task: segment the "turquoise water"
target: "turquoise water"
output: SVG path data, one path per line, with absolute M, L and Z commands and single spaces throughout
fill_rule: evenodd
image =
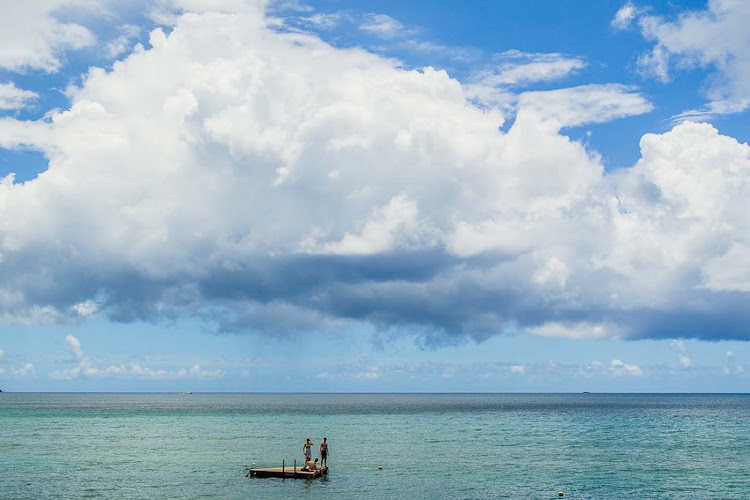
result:
M 343 498 L 399 498 L 422 499 L 457 498 L 556 498 L 559 490 L 568 498 L 744 498 L 750 494 L 750 395 L 450 394 L 78 394 L 4 393 L 0 395 L 0 496 L 4 498 Z M 274 466 L 302 459 L 301 447 L 306 437 L 313 439 L 316 452 L 323 435 L 329 438 L 331 452 L 329 477 L 312 481 L 246 478 L 245 473 L 253 461 L 259 466 Z

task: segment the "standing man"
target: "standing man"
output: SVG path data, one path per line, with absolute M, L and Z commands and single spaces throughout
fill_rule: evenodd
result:
M 321 466 L 322 467 L 327 466 L 328 447 L 327 438 L 324 437 L 322 443 L 320 444 Z

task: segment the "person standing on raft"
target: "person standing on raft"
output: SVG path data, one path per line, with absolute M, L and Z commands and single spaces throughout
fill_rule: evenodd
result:
M 321 462 L 320 460 L 321 467 L 327 466 L 328 446 L 327 439 L 328 438 L 324 437 L 322 442 L 320 445 L 320 450 Z
M 311 457 L 311 450 L 313 443 L 310 439 L 311 438 L 307 438 L 305 443 L 303 446 L 302 450 L 305 457 L 305 462 L 309 461 Z

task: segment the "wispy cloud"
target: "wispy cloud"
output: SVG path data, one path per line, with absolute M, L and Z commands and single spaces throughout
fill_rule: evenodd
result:
M 631 2 L 627 2 L 616 12 L 615 17 L 611 20 L 610 26 L 612 29 L 617 31 L 626 29 L 631 26 L 636 17 L 643 11 L 637 7 Z
M 615 376 L 643 376 L 643 372 L 639 366 L 632 364 L 628 364 L 618 359 L 613 359 L 610 363 L 609 368 L 610 372 Z
M 736 361 L 733 351 L 726 351 L 725 357 L 722 369 L 722 373 L 726 375 L 738 375 L 744 373 L 744 367 Z
M 0 83 L 0 110 L 17 110 L 25 107 L 38 98 L 38 94 L 31 91 L 20 89 L 12 82 L 5 83 Z
M 573 363 L 550 360 L 546 362 L 526 363 L 473 361 L 385 362 L 366 356 L 359 360 L 334 366 L 316 375 L 317 379 L 331 381 L 377 380 L 386 381 L 410 380 L 424 382 L 439 379 L 482 380 L 498 380 L 535 382 L 563 378 L 571 380 L 578 379 L 601 378 L 643 377 L 648 375 L 637 365 L 624 362 L 618 359 L 612 359 L 608 365 L 598 361 L 587 363 Z M 652 369 L 666 371 L 666 367 L 656 366 Z
M 677 352 L 679 357 L 680 365 L 684 368 L 689 368 L 693 365 L 691 358 L 687 356 L 685 345 L 682 340 L 672 340 L 670 344 L 671 349 Z
M 92 300 L 87 300 L 82 302 L 72 305 L 70 309 L 72 312 L 83 318 L 95 316 L 98 309 L 98 304 Z
M 407 27 L 397 20 L 385 14 L 376 14 L 367 14 L 359 26 L 361 30 L 385 39 L 392 39 L 398 37 L 410 36 L 415 34 L 419 31 L 415 28 Z
M 582 86 L 549 91 L 527 92 L 520 95 L 518 99 L 518 113 L 532 113 L 542 121 L 555 123 L 562 127 L 567 126 L 577 126 L 589 123 L 602 123 L 625 117 L 638 115 L 650 112 L 654 107 L 636 88 L 619 84 L 591 84 Z
M 510 50 L 496 56 L 498 63 L 495 69 L 479 72 L 474 79 L 487 85 L 500 86 L 521 86 L 539 82 L 547 82 L 560 79 L 575 73 L 586 67 L 585 61 L 579 57 L 573 57 L 558 53 L 527 53 L 515 50 Z
M 529 328 L 528 332 L 535 336 L 546 337 L 553 337 L 575 339 L 587 339 L 618 338 L 616 325 L 608 325 L 585 323 L 578 323 L 564 324 L 556 322 L 551 322 L 535 327 Z
M 269 8 L 272 10 L 287 10 L 297 12 L 310 12 L 314 10 L 312 6 L 303 3 L 298 0 L 272 0 L 269 4 Z
M 21 378 L 36 377 L 36 372 L 35 368 L 32 363 L 26 363 L 19 367 L 12 367 L 8 368 L 0 367 L 0 378 L 8 379 L 9 378 Z
M 123 364 L 111 364 L 107 366 L 99 366 L 88 356 L 84 352 L 78 339 L 72 335 L 67 335 L 65 339 L 65 348 L 72 353 L 75 366 L 60 370 L 56 370 L 49 373 L 50 378 L 60 380 L 70 380 L 80 378 L 129 378 L 155 380 L 202 379 L 211 379 L 223 376 L 227 373 L 220 369 L 210 370 L 204 370 L 197 363 L 189 369 L 182 368 L 175 370 L 155 369 L 136 363 L 127 365 Z
M 81 346 L 80 342 L 77 338 L 72 335 L 67 335 L 65 338 L 65 345 L 66 349 L 72 353 L 74 361 L 79 362 L 83 361 L 87 359 L 84 355 Z
M 119 28 L 120 35 L 113 39 L 107 42 L 104 48 L 106 55 L 111 59 L 113 59 L 130 49 L 132 44 L 132 41 L 140 36 L 141 30 L 139 26 L 128 24 L 120 27 Z
M 577 73 L 587 65 L 582 58 L 569 56 L 558 53 L 527 53 L 515 50 L 510 50 L 496 56 L 494 66 L 477 72 L 471 76 L 463 87 L 468 98 L 489 106 L 510 109 L 517 98 L 515 93 L 520 89 L 536 84 L 550 82 L 562 79 Z
M 397 20 L 387 15 L 371 13 L 364 14 L 347 10 L 332 12 L 320 12 L 304 16 L 288 16 L 283 18 L 283 24 L 301 29 L 322 32 L 329 32 L 345 26 L 353 26 L 366 34 L 374 36 L 377 40 L 376 44 L 371 44 L 371 49 L 384 52 L 395 51 L 405 51 L 415 54 L 426 55 L 443 60 L 463 62 L 478 61 L 481 57 L 481 50 L 472 47 L 447 45 L 422 37 L 423 31 L 417 27 L 406 26 Z
M 707 120 L 714 116 L 740 113 L 750 107 L 750 34 L 745 23 L 750 16 L 750 3 L 725 0 L 709 1 L 706 9 L 682 12 L 674 21 L 647 14 L 647 10 L 639 10 L 629 2 L 619 11 L 612 24 L 616 26 L 626 26 L 636 20 L 644 38 L 655 43 L 653 48 L 639 57 L 638 64 L 641 74 L 652 76 L 664 83 L 671 82 L 671 71 L 697 67 L 708 68 L 711 73 L 706 81 L 706 92 L 709 102 L 698 108 L 687 110 L 672 118 L 676 121 L 687 120 Z
M 301 18 L 300 20 L 305 24 L 310 25 L 319 30 L 330 30 L 335 28 L 345 16 L 345 14 L 341 12 L 336 12 L 334 13 L 317 13 L 313 15 Z
M 453 61 L 468 62 L 478 61 L 481 57 L 481 50 L 470 47 L 445 45 L 437 42 L 415 38 L 408 39 L 395 42 L 395 46 L 400 49 L 416 53 L 425 54 L 442 57 Z
M 36 372 L 34 367 L 32 363 L 26 363 L 19 369 L 12 369 L 10 372 L 11 376 L 16 377 L 35 376 Z

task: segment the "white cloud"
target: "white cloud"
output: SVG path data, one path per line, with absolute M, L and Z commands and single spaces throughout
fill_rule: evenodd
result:
M 96 9 L 90 3 L 78 0 L 39 0 L 28 2 L 5 2 L 2 9 L 4 14 L 0 18 L 0 67 L 15 71 L 27 69 L 37 69 L 49 72 L 57 71 L 62 64 L 61 55 L 65 50 L 78 49 L 92 45 L 95 41 L 94 35 L 86 28 L 80 24 L 60 22 L 53 16 L 57 10 L 73 5 Z
M 328 31 L 333 30 L 344 24 L 348 24 L 378 37 L 377 51 L 383 51 L 387 49 L 423 54 L 429 54 L 433 59 L 465 62 L 479 60 L 482 51 L 472 47 L 450 46 L 423 39 L 412 37 L 421 31 L 417 28 L 405 26 L 396 20 L 386 15 L 370 14 L 357 14 L 350 11 L 337 11 L 339 12 L 319 13 L 301 17 L 287 17 L 279 21 L 293 29 L 300 28 L 307 30 Z
M 627 364 L 622 361 L 617 359 L 611 360 L 609 369 L 613 376 L 642 376 L 643 374 L 642 370 L 638 366 L 634 365 Z
M 277 0 L 270 3 L 274 9 L 285 10 L 290 10 L 300 12 L 309 12 L 314 10 L 314 8 L 306 4 L 301 3 L 299 0 Z
M 702 268 L 702 287 L 711 290 L 721 290 L 743 292 L 750 292 L 750 248 L 745 244 L 733 241 L 725 253 L 712 258 L 706 262 Z
M 161 380 L 162 379 L 177 378 L 186 374 L 186 371 L 170 372 L 166 370 L 160 369 L 155 370 L 147 367 L 143 367 L 138 364 L 133 364 L 130 369 L 131 374 L 137 378 Z
M 520 95 L 518 105 L 519 118 L 525 118 L 526 114 L 534 113 L 536 120 L 554 123 L 559 127 L 572 126 L 577 126 L 590 123 L 601 123 L 611 121 L 615 119 L 647 113 L 653 109 L 653 105 L 640 94 L 636 92 L 634 88 L 618 84 L 591 84 L 583 86 L 549 91 L 527 92 Z
M 80 378 L 105 378 L 109 377 L 157 380 L 198 379 L 209 379 L 223 376 L 227 373 L 221 369 L 211 370 L 204 370 L 197 364 L 188 370 L 183 368 L 175 370 L 153 369 L 136 363 L 128 366 L 123 364 L 100 367 L 94 366 L 94 361 L 84 354 L 79 339 L 69 334 L 65 339 L 67 349 L 73 353 L 76 364 L 72 367 L 60 370 L 56 370 L 49 373 L 50 378 L 60 380 L 70 380 Z
M 195 12 L 176 17 L 173 31 L 153 30 L 150 48 L 137 51 L 108 70 L 92 68 L 79 88 L 70 88 L 71 108 L 34 123 L 0 118 L 0 147 L 36 147 L 49 158 L 49 170 L 21 185 L 6 177 L 0 185 L 0 251 L 4 278 L 0 302 L 4 321 L 79 318 L 89 312 L 117 320 L 151 320 L 185 313 L 205 317 L 220 330 L 260 329 L 278 333 L 280 324 L 294 326 L 288 331 L 372 321 L 380 328 L 414 326 L 414 331 L 485 338 L 513 327 L 541 335 L 594 338 L 666 336 L 743 336 L 744 303 L 718 300 L 716 291 L 737 290 L 743 276 L 730 281 L 718 270 L 734 258 L 733 244 L 750 246 L 750 148 L 704 124 L 684 123 L 665 133 L 643 136 L 642 157 L 633 168 L 606 174 L 598 154 L 559 132 L 563 128 L 647 112 L 651 106 L 635 89 L 619 85 L 591 85 L 520 95 L 514 124 L 504 133 L 500 113 L 467 103 L 464 86 L 444 72 L 428 67 L 416 72 L 365 50 L 333 48 L 312 34 L 276 30 L 250 5 L 232 14 L 203 12 L 211 6 L 203 2 Z M 698 319 L 721 323 L 707 329 Z
M 529 371 L 529 366 L 522 364 L 512 364 L 501 362 L 466 362 L 434 361 L 414 363 L 408 361 L 380 363 L 375 363 L 365 355 L 354 361 L 331 366 L 328 370 L 314 375 L 317 379 L 334 381 L 343 380 L 372 380 L 383 379 L 396 380 L 400 378 L 423 381 L 444 378 L 472 380 L 494 378 L 508 378 L 515 375 L 523 375 Z M 552 366 L 536 367 L 535 371 L 544 372 L 558 367 Z
M 584 68 L 586 64 L 581 58 L 568 56 L 558 53 L 528 53 L 513 50 L 502 53 L 498 57 L 500 62 L 496 68 L 490 71 L 483 71 L 474 76 L 474 81 L 491 86 L 518 86 L 538 82 L 547 82 L 557 80 L 570 75 Z
M 401 40 L 393 44 L 396 48 L 429 55 L 435 57 L 448 59 L 453 61 L 466 62 L 474 62 L 481 58 L 481 54 L 479 50 L 471 47 L 457 46 L 450 46 L 426 40 L 411 38 L 412 39 Z
M 668 302 L 687 300 L 686 294 L 677 291 L 677 282 L 688 289 L 707 288 L 713 291 L 736 289 L 741 276 L 728 281 L 715 259 L 731 260 L 735 243 L 750 244 L 741 227 L 747 227 L 747 194 L 744 187 L 750 178 L 750 147 L 720 134 L 708 124 L 685 123 L 662 135 L 648 134 L 641 139 L 642 158 L 635 167 L 620 179 L 615 208 L 619 214 L 613 219 L 611 252 L 599 264 L 623 275 L 632 272 L 628 279 L 633 288 L 652 300 L 651 308 L 658 308 Z M 618 298 L 627 302 L 632 300 L 619 293 Z M 709 293 L 701 296 L 710 301 L 714 296 Z M 669 295 L 659 298 L 657 289 Z M 686 321 L 686 328 L 696 327 Z
M 745 24 L 750 17 L 750 3 L 736 0 L 710 0 L 706 9 L 684 12 L 673 22 L 655 16 L 641 15 L 638 22 L 643 36 L 647 39 L 655 42 L 654 48 L 639 59 L 639 65 L 644 72 L 655 76 L 663 82 L 670 81 L 670 61 L 674 61 L 677 68 L 693 67 L 698 66 L 708 68 L 714 72 L 707 81 L 707 95 L 709 102 L 701 108 L 684 112 L 677 118 L 684 119 L 706 119 L 712 116 L 740 112 L 750 107 L 750 32 Z
M 13 82 L 6 83 L 0 83 L 0 110 L 14 110 L 21 109 L 27 106 L 29 102 L 37 99 L 38 95 L 34 92 L 17 88 Z
M 83 353 L 80 342 L 77 338 L 72 335 L 67 335 L 65 338 L 65 345 L 66 349 L 70 351 L 73 355 L 76 361 L 82 361 L 86 358 Z
M 302 248 L 309 252 L 339 255 L 368 255 L 390 251 L 397 247 L 404 249 L 416 246 L 419 228 L 417 218 L 418 212 L 416 204 L 403 195 L 397 195 L 385 206 L 374 210 L 368 221 L 364 224 L 360 234 L 353 234 L 347 233 L 340 241 L 320 244 L 308 238 L 302 242 Z
M 182 13 L 208 13 L 237 14 L 249 13 L 255 15 L 265 10 L 269 2 L 268 0 L 164 0 L 163 2 L 168 8 L 176 9 Z M 306 11 L 310 10 L 306 6 L 294 0 L 282 2 L 277 7 L 290 10 Z
M 338 371 L 334 373 L 330 372 L 322 372 L 314 376 L 318 379 L 325 380 L 377 380 L 383 377 L 379 367 L 375 366 L 371 366 L 363 370 L 353 371 L 349 371 L 345 369 Z
M 94 301 L 90 300 L 86 300 L 86 301 L 75 304 L 70 309 L 77 314 L 82 317 L 86 317 L 94 315 L 96 313 L 98 306 Z
M 364 31 L 378 36 L 382 38 L 389 39 L 397 37 L 410 35 L 416 32 L 412 29 L 406 28 L 404 25 L 395 19 L 385 14 L 368 14 L 358 28 Z
M 0 359 L 2 359 L 5 355 L 5 351 L 2 349 L 0 349 Z
M 196 364 L 189 370 L 189 374 L 191 378 L 214 378 L 223 376 L 225 373 L 224 371 L 219 369 L 211 370 L 205 370 L 201 369 L 200 365 Z
M 20 149 L 33 146 L 36 148 L 53 148 L 52 139 L 49 124 L 42 122 L 19 121 L 5 117 L 0 117 L 0 147 L 8 149 Z
M 722 373 L 726 375 L 738 375 L 744 373 L 744 368 L 742 365 L 738 364 L 734 357 L 734 353 L 731 351 L 727 351 L 725 355 L 724 364 L 722 368 Z
M 36 376 L 36 372 L 34 367 L 32 363 L 25 363 L 21 368 L 15 369 L 15 368 L 10 370 L 9 375 L 12 377 L 19 377 Z
M 618 10 L 610 25 L 613 30 L 623 30 L 630 27 L 636 16 L 640 11 L 636 8 L 632 2 L 627 2 Z
M 124 377 L 154 380 L 202 379 L 210 379 L 220 377 L 227 373 L 219 369 L 209 371 L 201 369 L 200 365 L 195 365 L 189 369 L 168 370 L 160 369 L 152 369 L 147 367 L 143 367 L 138 364 L 134 364 L 122 374 Z
M 526 83 L 550 81 L 558 79 L 568 75 L 577 70 L 582 68 L 586 65 L 579 59 L 562 58 L 552 61 L 544 61 L 534 62 L 500 69 L 498 73 L 492 77 L 488 83 L 493 83 L 497 85 L 517 85 Z
M 56 370 L 48 374 L 50 378 L 58 380 L 70 380 L 78 378 L 100 378 L 114 376 L 121 376 L 127 374 L 127 369 L 122 365 L 111 365 L 105 368 L 99 368 L 91 366 L 90 360 L 86 359 L 73 367 L 61 370 Z
M 532 327 L 527 329 L 530 334 L 541 337 L 578 339 L 589 339 L 618 338 L 616 326 L 608 325 L 585 323 L 578 323 L 564 324 L 556 322 L 549 322 L 536 327 Z
M 570 271 L 567 265 L 556 257 L 553 256 L 545 259 L 544 261 L 537 269 L 531 277 L 532 281 L 540 286 L 544 286 L 549 284 L 556 285 L 559 289 L 564 289 L 568 278 L 570 275 Z
M 663 48 L 657 46 L 652 51 L 640 55 L 637 61 L 638 69 L 638 73 L 646 77 L 653 77 L 665 84 L 671 82 L 671 77 L 669 73 L 669 58 L 668 51 Z
M 109 58 L 113 59 L 129 50 L 131 48 L 132 40 L 137 38 L 141 32 L 141 28 L 135 25 L 128 24 L 119 27 L 120 35 L 106 43 L 105 48 L 106 54 Z
M 687 368 L 691 366 L 692 364 L 692 360 L 684 354 L 680 354 L 680 362 L 683 368 Z
M 343 17 L 343 13 L 316 13 L 316 14 L 302 18 L 301 20 L 305 23 L 313 26 L 318 29 L 330 30 L 336 27 Z
M 489 107 L 494 107 L 502 110 L 509 114 L 513 111 L 517 96 L 510 92 L 510 88 L 523 88 L 535 83 L 548 82 L 561 79 L 576 73 L 585 67 L 586 63 L 582 58 L 569 56 L 558 53 L 527 53 L 515 50 L 511 50 L 498 55 L 496 67 L 478 72 L 469 78 L 468 82 L 463 86 L 464 94 L 470 99 Z
M 683 368 L 688 368 L 692 365 L 692 361 L 687 355 L 685 346 L 683 340 L 672 340 L 670 344 L 671 349 L 677 352 L 679 356 L 680 364 Z

